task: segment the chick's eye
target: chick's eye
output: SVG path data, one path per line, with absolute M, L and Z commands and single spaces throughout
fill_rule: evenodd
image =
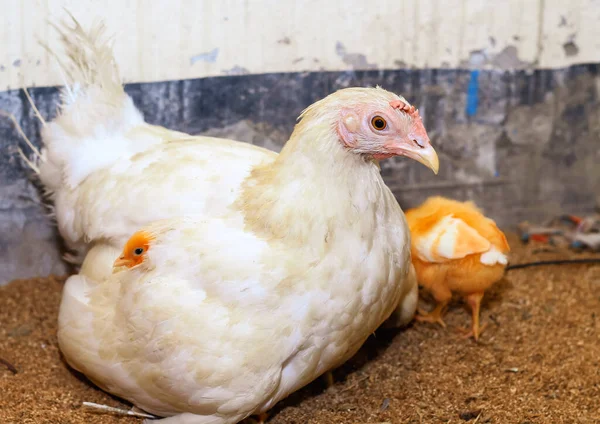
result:
M 144 249 L 142 248 L 137 248 L 134 250 L 134 254 L 138 256 L 141 255 L 144 251 Z
M 386 128 L 387 124 L 386 120 L 382 117 L 380 116 L 376 116 L 372 118 L 371 123 L 371 124 L 375 129 L 380 131 Z

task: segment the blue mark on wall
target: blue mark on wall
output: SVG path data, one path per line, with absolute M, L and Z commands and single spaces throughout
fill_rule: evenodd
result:
M 479 70 L 472 70 L 470 76 L 470 80 L 467 88 L 467 92 L 466 111 L 467 116 L 473 116 L 477 113 L 478 105 L 478 92 L 479 84 L 478 82 Z
M 216 62 L 219 52 L 219 48 L 216 48 L 212 50 L 212 51 L 204 53 L 199 54 L 191 57 L 190 60 L 190 64 L 192 65 L 199 61 L 210 62 Z

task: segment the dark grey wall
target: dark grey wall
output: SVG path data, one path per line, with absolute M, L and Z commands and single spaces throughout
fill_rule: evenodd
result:
M 480 205 L 503 227 L 511 226 L 524 219 L 541 220 L 561 212 L 584 213 L 592 210 L 600 193 L 600 122 L 598 65 L 583 65 L 565 69 L 529 71 L 409 70 L 248 75 L 130 85 L 126 88 L 149 122 L 194 134 L 201 133 L 233 138 L 279 150 L 291 131 L 297 116 L 305 106 L 340 88 L 378 84 L 405 97 L 419 108 L 441 161 L 440 174 L 436 177 L 426 168 L 409 160 L 395 159 L 382 162 L 382 173 L 404 208 L 414 206 L 430 195 L 440 194 L 459 199 L 472 199 Z M 0 117 L 0 283 L 21 276 L 64 272 L 56 249 L 56 237 L 33 186 L 28 182 L 26 169 L 14 153 L 14 146 L 26 147 L 8 120 Z M 39 125 L 22 91 L 0 92 L 0 108 L 16 116 L 27 135 L 39 146 Z M 30 92 L 42 115 L 48 119 L 54 116 L 58 97 L 57 88 L 33 88 Z

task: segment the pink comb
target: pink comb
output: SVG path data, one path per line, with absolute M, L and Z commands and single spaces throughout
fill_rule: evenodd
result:
M 400 100 L 394 100 L 389 103 L 392 108 L 400 110 L 412 115 L 416 114 L 418 117 L 418 112 L 415 107 L 411 105 L 411 106 L 408 105 L 404 102 Z

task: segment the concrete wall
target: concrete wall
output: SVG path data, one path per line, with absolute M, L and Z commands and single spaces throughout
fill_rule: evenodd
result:
M 129 91 L 149 122 L 188 132 L 225 136 L 279 150 L 287 138 L 301 109 L 342 86 L 379 84 L 403 95 L 419 107 L 442 162 L 438 178 L 411 160 L 392 160 L 382 163 L 384 177 L 405 209 L 436 193 L 475 201 L 506 228 L 524 219 L 539 220 L 564 211 L 583 213 L 591 211 L 600 192 L 600 36 L 600 1 L 578 1 L 567 5 L 554 0 L 488 1 L 346 1 L 343 8 L 324 1 L 237 1 L 123 2 L 0 0 L 4 12 L 0 17 L 0 88 L 0 109 L 14 114 L 27 135 L 39 146 L 39 123 L 19 86 L 38 86 L 29 91 L 45 119 L 55 116 L 60 74 L 35 39 L 40 38 L 53 45 L 54 36 L 45 20 L 51 17 L 65 17 L 60 5 L 66 5 L 84 25 L 104 16 L 110 32 L 116 32 L 115 51 Z M 9 120 L 0 118 L 0 285 L 14 278 L 65 272 L 55 231 L 14 149 L 25 146 Z

